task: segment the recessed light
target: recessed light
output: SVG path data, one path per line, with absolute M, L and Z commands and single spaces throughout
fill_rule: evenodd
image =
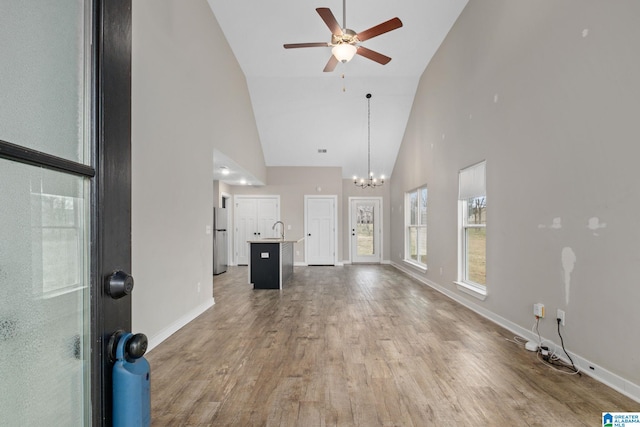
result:
M 229 170 L 226 166 L 222 166 L 221 168 L 220 166 L 221 173 L 224 175 L 229 175 L 230 171 Z

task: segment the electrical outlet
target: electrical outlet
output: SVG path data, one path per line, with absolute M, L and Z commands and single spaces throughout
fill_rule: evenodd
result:
M 565 311 L 561 310 L 562 309 L 557 309 L 557 316 L 556 318 L 560 320 L 560 324 L 563 326 L 565 326 Z
M 197 284 L 197 292 L 200 293 L 201 291 L 201 284 L 199 281 Z
M 545 309 L 544 308 L 544 304 L 540 303 L 536 303 L 533 307 L 533 312 L 534 316 L 536 316 L 540 318 L 544 318 L 544 313 Z

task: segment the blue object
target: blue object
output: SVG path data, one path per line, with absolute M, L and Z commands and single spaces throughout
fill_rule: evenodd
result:
M 134 360 L 127 352 L 127 342 L 134 337 L 131 333 L 125 333 L 118 341 L 116 353 L 116 360 L 113 370 L 113 427 L 150 427 L 151 416 L 150 401 L 150 366 L 147 360 L 141 356 Z

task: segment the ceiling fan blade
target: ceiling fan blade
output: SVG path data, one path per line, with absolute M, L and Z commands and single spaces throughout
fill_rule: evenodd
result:
M 364 41 L 396 29 L 402 27 L 403 24 L 399 18 L 396 17 L 391 19 L 376 26 L 372 27 L 357 34 L 357 36 L 360 41 Z
M 333 55 L 332 54 L 324 69 L 323 68 L 323 72 L 332 72 L 335 68 L 339 61 L 338 62 L 337 58 Z
M 369 49 L 362 46 L 358 46 L 356 53 L 369 59 L 384 65 L 385 65 L 393 59 L 389 57 Z
M 325 23 L 329 28 L 331 30 L 332 34 L 341 35 L 343 34 L 343 31 L 335 17 L 329 8 L 317 8 L 316 10 Z
M 313 43 L 303 43 L 285 44 L 283 45 L 285 49 L 297 48 L 316 47 L 326 47 L 330 46 L 330 44 L 326 42 L 315 42 Z

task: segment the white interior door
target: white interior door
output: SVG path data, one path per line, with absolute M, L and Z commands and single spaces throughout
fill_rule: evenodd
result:
M 309 265 L 335 265 L 336 261 L 336 246 L 337 236 L 336 232 L 337 206 L 337 196 L 305 196 L 305 247 L 306 263 Z
M 277 237 L 279 231 L 273 229 L 274 223 L 279 220 L 280 215 L 279 212 L 279 203 L 278 198 L 272 197 L 264 198 L 257 199 L 257 226 L 259 237 Z
M 381 213 L 381 200 L 378 198 L 350 198 L 350 250 L 352 263 L 381 263 L 381 249 L 382 225 L 380 213 Z
M 249 247 L 247 241 L 257 239 L 256 213 L 257 205 L 255 199 L 236 198 L 235 209 L 235 243 L 236 261 L 238 265 L 247 265 L 249 260 Z

